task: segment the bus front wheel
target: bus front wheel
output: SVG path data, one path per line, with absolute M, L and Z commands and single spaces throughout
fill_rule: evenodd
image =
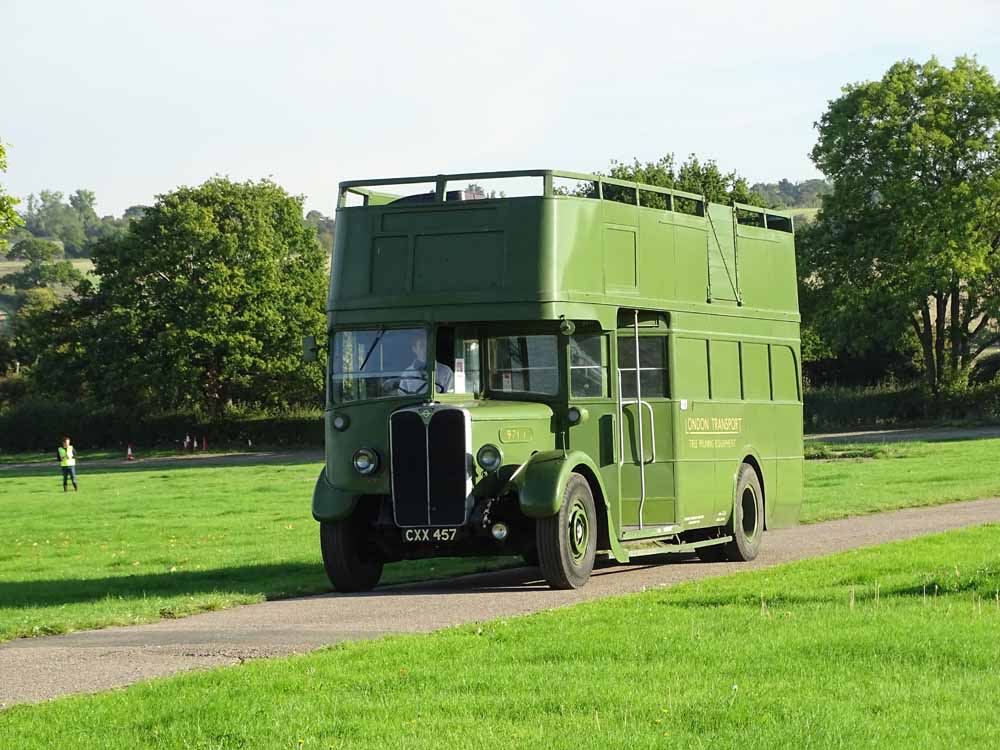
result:
M 596 553 L 597 531 L 595 503 L 589 484 L 581 474 L 573 473 L 566 484 L 559 513 L 551 517 L 538 520 L 536 524 L 536 542 L 539 564 L 544 578 L 553 589 L 574 589 L 582 587 L 590 577 L 593 567 Z
M 358 522 L 356 515 L 344 520 L 320 524 L 321 549 L 326 574 L 336 590 L 345 593 L 369 591 L 379 582 L 383 569 L 383 562 L 367 539 L 364 526 Z

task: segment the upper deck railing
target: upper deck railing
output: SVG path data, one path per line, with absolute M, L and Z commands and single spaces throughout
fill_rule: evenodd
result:
M 537 197 L 573 197 L 605 200 L 705 217 L 707 198 L 702 194 L 599 175 L 562 170 L 535 169 L 485 172 L 475 172 L 345 181 L 339 184 L 338 208 L 347 208 L 351 195 L 360 198 L 363 206 L 388 204 L 405 199 L 407 203 L 441 204 L 468 199 L 463 190 L 449 190 L 449 183 L 471 183 L 521 180 L 532 177 L 541 182 L 540 190 L 531 194 Z M 786 232 L 794 232 L 793 217 L 788 212 L 740 203 L 732 203 L 738 223 Z M 415 195 L 406 196 L 380 191 L 375 188 L 404 185 L 422 185 L 433 188 Z M 507 196 L 478 194 L 475 199 L 503 198 Z M 556 181 L 576 182 L 575 186 L 559 186 Z

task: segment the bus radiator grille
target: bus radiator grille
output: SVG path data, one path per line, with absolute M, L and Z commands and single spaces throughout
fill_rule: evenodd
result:
M 424 526 L 459 526 L 467 521 L 467 452 L 464 413 L 457 409 L 436 409 L 427 424 L 416 410 L 401 410 L 390 416 L 391 444 L 391 477 L 395 523 L 401 527 Z

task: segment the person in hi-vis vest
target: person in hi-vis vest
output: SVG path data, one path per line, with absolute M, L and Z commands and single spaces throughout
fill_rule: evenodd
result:
M 74 448 L 71 444 L 69 437 L 64 437 L 62 446 L 58 447 L 58 455 L 62 471 L 64 492 L 68 491 L 68 482 L 72 481 L 74 491 L 78 491 L 75 465 L 76 461 Z

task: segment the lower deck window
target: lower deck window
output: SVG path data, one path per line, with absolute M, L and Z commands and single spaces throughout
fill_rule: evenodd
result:
M 559 375 L 557 338 L 553 335 L 495 336 L 489 339 L 489 384 L 491 390 L 501 392 L 528 392 L 555 396 L 559 390 Z

